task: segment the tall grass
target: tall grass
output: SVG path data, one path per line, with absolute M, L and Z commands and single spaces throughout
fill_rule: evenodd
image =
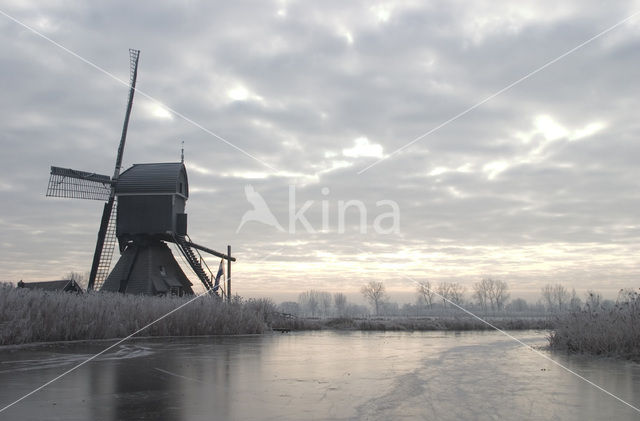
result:
M 492 330 L 493 328 L 486 323 L 471 317 L 459 316 L 457 317 L 428 317 L 410 318 L 406 317 L 394 318 L 363 318 L 359 319 L 343 318 L 329 320 L 324 324 L 329 328 L 341 330 L 384 331 L 458 331 L 481 330 Z M 484 319 L 497 329 L 510 330 L 551 329 L 551 321 L 547 318 L 521 318 L 499 317 L 485 317 Z
M 127 336 L 189 301 L 195 297 L 157 297 L 111 293 L 89 293 L 78 295 L 62 292 L 51 292 L 18 288 L 5 284 L 0 284 L 0 345 L 42 342 L 119 338 Z M 296 330 L 404 330 L 409 331 L 432 330 L 478 330 L 491 329 L 485 324 L 472 318 L 459 315 L 428 317 L 309 319 L 285 317 L 270 299 L 253 299 L 245 301 L 237 297 L 229 304 L 211 296 L 202 296 L 141 332 L 138 336 L 179 336 L 257 334 L 273 329 Z M 486 317 L 490 322 L 501 329 L 546 329 L 551 327 L 547 318 L 537 317 Z
M 90 293 L 78 295 L 61 292 L 49 292 L 25 289 L 2 285 L 0 289 L 0 345 L 39 342 L 102 339 L 125 337 L 188 301 L 194 297 L 157 297 L 126 295 L 114 293 Z M 265 318 L 265 305 L 258 300 L 243 302 L 240 298 L 228 304 L 212 296 L 202 296 L 140 333 L 140 336 L 179 336 L 262 333 L 268 327 Z
M 640 361 L 640 294 L 635 291 L 630 291 L 621 295 L 614 307 L 609 307 L 585 305 L 582 309 L 574 310 L 558 316 L 556 327 L 551 333 L 549 339 L 551 348 L 573 352 L 607 356 L 616 356 Z
M 291 319 L 276 318 L 271 325 L 275 329 L 300 330 L 320 330 L 324 329 L 333 330 L 388 331 L 459 331 L 482 330 L 492 330 L 493 328 L 484 322 L 468 316 L 447 317 L 441 316 L 437 317 L 344 317 L 324 319 L 295 318 Z M 502 330 L 547 330 L 553 327 L 552 320 L 547 317 L 482 317 L 493 326 Z

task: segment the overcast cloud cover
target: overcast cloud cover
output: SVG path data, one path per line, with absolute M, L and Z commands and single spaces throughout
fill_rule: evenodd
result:
M 544 283 L 559 282 L 580 292 L 592 288 L 611 294 L 622 287 L 639 287 L 640 225 L 640 141 L 640 82 L 640 15 L 359 175 L 360 170 L 639 10 L 640 2 L 552 1 L 303 2 L 299 1 L 178 2 L 34 2 L 4 1 L 0 9 L 123 80 L 128 80 L 128 47 L 141 49 L 138 88 L 257 158 L 251 158 L 141 95 L 136 96 L 124 158 L 125 168 L 135 163 L 177 161 L 184 140 L 191 192 L 187 207 L 192 240 L 222 251 L 230 243 L 239 261 L 234 267 L 234 291 L 246 296 L 269 295 L 287 299 L 308 288 L 353 293 L 368 279 L 384 280 L 389 290 L 409 296 L 414 287 L 409 279 L 460 282 L 468 287 L 485 275 L 509 281 L 513 295 L 536 294 Z M 0 194 L 0 280 L 46 280 L 89 269 L 102 206 L 101 202 L 44 198 L 50 165 L 112 174 L 128 88 L 0 14 L 0 127 Z M 236 234 L 242 215 L 252 208 L 244 196 L 248 183 L 263 196 L 281 225 L 289 228 L 289 185 L 295 185 L 298 211 L 305 200 L 315 201 L 305 215 L 317 232 L 308 234 L 298 222 L 295 234 L 250 221 Z M 336 232 L 339 200 L 360 200 L 367 206 L 368 233 L 359 233 L 356 212 L 348 213 L 346 233 Z M 399 233 L 387 235 L 372 232 L 373 219 L 390 208 L 375 206 L 379 200 L 394 200 L 400 208 Z M 321 232 L 323 199 L 329 207 L 329 232 Z

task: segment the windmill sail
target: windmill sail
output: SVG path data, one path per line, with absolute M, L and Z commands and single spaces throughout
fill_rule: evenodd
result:
M 117 241 L 116 232 L 117 204 L 117 199 L 114 203 L 108 222 L 100 258 L 96 272 L 96 275 L 93 284 L 93 288 L 97 290 L 100 288 L 109 274 L 113 255 Z
M 105 175 L 52 166 L 46 196 L 51 197 L 58 197 L 97 200 L 107 201 L 111 195 L 112 181 L 110 177 Z
M 104 208 L 94 254 L 88 285 L 89 290 L 94 289 L 100 268 L 106 267 L 107 272 L 111 261 L 112 247 L 110 255 L 106 250 L 105 245 L 109 223 L 112 219 L 112 213 L 115 203 L 115 185 L 119 177 L 124 149 L 135 90 L 139 57 L 140 51 L 136 50 L 130 49 L 130 89 L 122 132 L 116 159 L 116 163 L 109 196 Z
M 113 178 L 115 182 L 119 176 L 126 139 L 130 115 L 131 113 L 137 77 L 137 71 L 140 51 L 131 49 L 129 50 L 130 56 L 130 89 L 122 132 L 116 159 L 116 163 Z

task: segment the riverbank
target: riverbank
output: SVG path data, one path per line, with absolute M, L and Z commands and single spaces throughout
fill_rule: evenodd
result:
M 192 297 L 162 297 L 138 296 L 108 293 L 92 293 L 78 294 L 23 289 L 0 285 L 0 345 L 7 345 L 112 339 L 126 337 L 137 331 L 139 337 L 176 337 L 226 335 L 261 334 L 266 332 L 323 330 L 346 331 L 465 331 L 498 329 L 505 330 L 548 330 L 551 349 L 575 353 L 581 353 L 640 361 L 640 299 L 635 291 L 612 308 L 587 307 L 553 316 L 509 315 L 479 315 L 483 322 L 461 311 L 426 317 L 401 317 L 301 318 L 280 314 L 270 299 L 244 300 L 236 297 L 230 304 L 212 296 Z
M 545 317 L 500 317 L 490 316 L 481 318 L 487 323 L 460 312 L 460 314 L 425 317 L 401 317 L 385 318 L 379 317 L 312 319 L 277 320 L 273 325 L 273 329 L 304 330 L 349 330 L 372 331 L 454 331 L 493 330 L 497 328 L 503 330 L 546 330 L 554 328 L 552 319 Z
M 570 352 L 627 359 L 640 362 L 640 293 L 631 291 L 619 299 L 614 307 L 592 306 L 587 305 L 582 309 L 570 311 L 557 317 L 554 330 L 550 333 L 549 342 L 552 349 Z
M 187 336 L 257 334 L 265 332 L 268 328 L 264 318 L 258 311 L 259 303 L 254 301 L 225 303 L 213 296 L 189 297 L 157 297 L 126 295 L 114 293 L 89 293 L 77 295 L 72 293 L 32 290 L 2 286 L 0 290 L 0 345 L 45 342 L 104 339 L 125 337 L 141 329 L 140 336 Z
M 490 326 L 463 313 L 432 317 L 356 318 L 307 319 L 286 316 L 276 312 L 273 304 L 269 299 L 247 300 L 235 299 L 230 304 L 212 296 L 192 297 L 158 297 L 126 295 L 113 293 L 94 293 L 76 294 L 60 292 L 49 292 L 2 286 L 0 290 L 0 345 L 10 345 L 43 342 L 78 341 L 123 338 L 137 331 L 142 337 L 231 335 L 256 334 L 279 330 L 290 331 L 321 330 L 402 331 L 446 331 L 491 330 Z M 512 330 L 548 329 L 552 327 L 548 318 L 487 317 L 487 321 L 497 328 Z

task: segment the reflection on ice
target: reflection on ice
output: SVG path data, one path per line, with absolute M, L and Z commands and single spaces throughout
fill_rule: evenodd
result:
M 139 340 L 128 343 L 80 368 L 0 415 L 11 420 L 50 418 L 70 420 L 169 419 L 195 420 L 202 419 L 268 419 L 287 420 L 310 419 L 579 419 L 635 419 L 640 414 L 542 358 L 534 352 L 495 332 L 442 333 L 438 332 L 402 333 L 362 333 L 308 332 L 258 336 Z M 108 342 L 3 349 L 0 353 L 0 402 L 4 406 L 104 348 Z M 553 354 L 553 358 L 636 406 L 640 405 L 640 365 L 626 362 Z M 545 345 L 544 333 L 520 332 L 514 335 L 532 346 Z

